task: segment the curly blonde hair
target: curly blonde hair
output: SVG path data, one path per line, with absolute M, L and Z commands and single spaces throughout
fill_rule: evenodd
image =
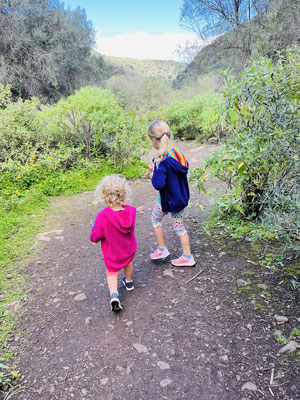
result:
M 126 179 L 121 175 L 111 175 L 105 177 L 101 180 L 97 186 L 95 193 L 96 197 L 101 199 L 110 207 L 115 205 L 124 203 L 129 191 L 128 185 Z

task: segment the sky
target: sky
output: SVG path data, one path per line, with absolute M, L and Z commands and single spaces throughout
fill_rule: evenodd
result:
M 65 7 L 69 6 L 73 9 L 78 6 L 86 10 L 87 18 L 92 21 L 94 29 L 96 30 L 96 50 L 105 55 L 124 57 L 129 57 L 139 59 L 157 59 L 166 60 L 170 59 L 179 60 L 175 52 L 178 45 L 184 46 L 187 41 L 194 42 L 196 36 L 180 27 L 180 9 L 184 0 L 153 0 L 149 1 L 135 0 L 63 0 Z

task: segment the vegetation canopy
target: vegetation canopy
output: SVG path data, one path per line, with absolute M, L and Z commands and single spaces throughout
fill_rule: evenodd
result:
M 78 8 L 74 10 L 65 9 L 63 4 L 57 0 L 10 0 L 0 2 L 0 75 L 5 83 L 11 83 L 12 96 L 26 98 L 37 96 L 43 102 L 56 101 L 62 96 L 68 96 L 77 88 L 92 81 L 99 81 L 109 74 L 109 67 L 106 67 L 103 57 L 96 58 L 90 54 L 91 48 L 94 44 L 94 37 L 95 33 L 91 23 L 86 17 L 85 10 Z

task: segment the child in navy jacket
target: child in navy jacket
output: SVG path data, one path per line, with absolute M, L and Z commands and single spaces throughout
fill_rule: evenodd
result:
M 170 211 L 173 222 L 173 227 L 179 238 L 182 246 L 183 252 L 182 256 L 171 261 L 172 265 L 177 266 L 195 266 L 195 261 L 190 249 L 189 238 L 183 223 L 183 212 L 189 201 L 189 189 L 187 176 L 189 165 L 183 154 L 177 148 L 172 148 L 170 143 L 171 135 L 170 129 L 167 123 L 156 119 L 148 128 L 147 132 L 151 140 L 153 146 L 158 152 L 152 164 L 148 164 L 151 172 L 150 177 L 153 187 L 159 191 L 159 195 L 158 200 L 152 212 L 152 223 L 158 244 L 157 250 L 149 255 L 152 260 L 165 259 L 170 253 L 165 245 L 163 229 L 161 225 L 161 221 L 166 214 Z

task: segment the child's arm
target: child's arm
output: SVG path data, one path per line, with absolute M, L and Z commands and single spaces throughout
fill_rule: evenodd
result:
M 160 163 L 158 169 L 155 165 L 154 172 L 152 178 L 152 183 L 153 187 L 157 190 L 159 190 L 163 189 L 166 183 L 166 166 L 162 163 Z
M 98 215 L 92 226 L 92 230 L 90 236 L 90 240 L 95 243 L 97 243 L 101 240 L 105 239 L 105 233 L 103 223 L 104 222 L 100 215 Z
M 154 170 L 154 163 L 152 162 L 153 163 L 148 163 L 148 168 L 150 172 L 153 172 Z
M 154 170 L 154 163 L 152 162 L 153 163 L 148 163 L 148 168 L 151 173 L 148 175 L 150 176 L 148 176 L 151 181 L 153 176 Z

